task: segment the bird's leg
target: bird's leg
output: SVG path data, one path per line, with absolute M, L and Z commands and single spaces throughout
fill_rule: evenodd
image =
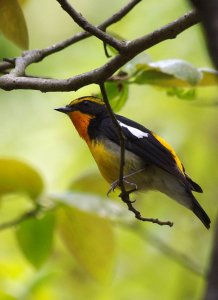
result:
M 109 196 L 109 195 L 113 190 L 113 193 L 116 188 L 117 188 L 119 180 L 114 181 L 111 185 L 110 188 L 107 193 L 107 196 Z
M 126 191 L 125 192 L 126 195 L 128 195 L 128 202 L 132 203 L 131 204 L 136 202 L 136 198 L 135 200 L 130 200 L 129 195 L 130 197 L 130 194 L 136 191 L 137 191 L 138 188 L 136 184 L 132 183 L 133 186 L 134 184 L 134 188 L 130 190 Z M 119 196 L 121 199 L 123 196 L 122 191 Z
M 109 196 L 109 194 L 113 191 L 114 193 L 114 191 L 118 186 L 119 188 L 119 180 L 117 180 L 112 183 L 110 188 L 107 193 L 107 196 Z M 124 179 L 127 177 L 126 175 L 123 179 L 124 183 L 128 185 L 134 186 L 134 188 L 127 192 L 130 193 L 128 194 L 132 193 L 132 192 L 137 190 L 137 184 L 130 182 Z
M 110 188 L 107 193 L 107 197 L 109 197 L 110 193 L 113 191 L 114 193 L 114 191 L 119 185 L 119 180 L 114 181 L 111 185 Z
M 145 170 L 145 168 L 141 168 L 143 169 L 136 170 L 136 171 L 131 173 L 124 176 L 123 179 L 124 183 L 128 184 L 129 185 L 134 186 L 134 188 L 129 191 L 126 191 L 130 194 L 138 189 L 137 184 L 135 183 L 130 182 L 125 179 L 128 178 Z M 107 196 L 109 196 L 109 194 L 113 191 L 114 193 L 114 191 L 118 186 L 119 188 L 119 180 L 117 180 L 112 183 L 110 188 L 107 193 Z M 136 200 L 132 201 L 135 202 L 135 201 Z

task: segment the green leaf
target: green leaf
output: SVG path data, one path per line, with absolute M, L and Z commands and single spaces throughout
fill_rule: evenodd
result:
M 196 95 L 196 90 L 194 89 L 187 89 L 189 90 L 181 88 L 174 87 L 172 88 L 171 88 L 167 90 L 167 94 L 170 96 L 175 96 L 179 98 L 180 99 L 188 100 L 192 100 L 195 99 Z
M 50 195 L 51 200 L 59 203 L 74 207 L 80 210 L 88 213 L 95 214 L 101 217 L 107 218 L 111 220 L 118 219 L 119 221 L 122 219 L 127 222 L 133 219 L 131 213 L 124 207 L 114 201 L 107 198 L 103 198 L 96 195 L 91 195 L 87 193 L 69 192 L 65 193 Z
M 59 223 L 60 233 L 64 243 L 66 245 L 70 252 L 77 260 L 86 273 L 99 282 L 103 282 L 110 277 L 113 267 L 115 252 L 115 241 L 112 226 L 109 220 L 92 213 L 85 212 L 71 206 L 62 206 L 59 210 Z M 87 201 L 89 200 L 87 196 Z
M 152 84 L 163 86 L 193 86 L 199 83 L 203 76 L 200 70 L 199 70 L 189 63 L 181 60 L 173 59 L 175 60 L 168 60 L 148 63 L 146 64 L 137 64 L 135 67 L 136 71 L 133 77 L 133 83 L 143 84 L 147 83 Z
M 11 159 L 2 158 L 0 161 L 0 197 L 4 194 L 11 193 L 27 193 L 30 197 L 34 199 L 38 197 L 42 193 L 43 189 L 43 182 L 41 176 L 31 167 L 25 163 L 17 160 Z
M 43 217 L 39 218 L 32 218 L 25 221 L 20 224 L 16 232 L 16 236 L 20 247 L 23 253 L 26 258 L 34 267 L 39 268 L 43 265 L 48 258 L 52 250 L 53 242 L 53 237 L 55 221 L 54 215 L 51 213 L 46 213 Z
M 200 83 L 200 86 L 209 86 L 218 85 L 218 72 L 215 70 L 207 68 L 200 68 L 199 71 L 201 71 L 203 75 L 203 77 Z
M 109 56 L 113 56 L 118 54 L 119 52 L 119 51 L 115 49 L 115 48 L 108 44 L 105 44 L 105 46 L 109 55 Z M 124 41 L 125 41 L 125 39 L 116 33 L 109 30 L 107 31 L 110 35 L 111 36 L 117 39 L 117 40 Z
M 202 75 L 200 71 L 191 64 L 185 61 L 180 60 L 176 59 L 171 59 L 173 60 L 167 60 L 155 62 L 148 64 L 152 67 L 157 69 L 166 74 L 173 75 L 174 77 L 187 82 L 191 85 L 197 85 L 200 80 L 202 79 Z
M 21 8 L 17 0 L 0 0 L 0 29 L 5 36 L 7 38 L 15 44 L 22 49 L 28 49 L 28 47 L 29 41 L 27 28 L 24 16 Z
M 126 72 L 130 76 L 132 76 L 136 71 L 136 66 L 139 65 L 146 65 L 153 61 L 151 60 L 150 56 L 145 52 L 143 52 L 141 53 L 135 57 L 122 67 L 122 71 Z
M 179 80 L 175 80 L 175 78 L 171 75 L 165 74 L 159 71 L 150 69 L 144 68 L 141 66 L 133 76 L 133 78 L 131 82 L 142 85 L 146 84 L 155 85 L 163 87 L 169 87 L 181 85 L 181 83 Z
M 114 111 L 119 111 L 125 104 L 128 98 L 129 90 L 128 84 L 124 81 L 113 81 L 109 82 L 106 82 L 105 87 L 107 92 L 108 98 L 110 102 L 111 106 Z

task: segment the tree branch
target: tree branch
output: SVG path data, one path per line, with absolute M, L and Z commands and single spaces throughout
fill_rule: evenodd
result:
M 117 39 L 106 33 L 97 27 L 88 22 L 85 18 L 72 7 L 67 1 L 68 0 L 57 0 L 61 6 L 71 17 L 74 21 L 76 23 L 82 28 L 86 31 L 95 36 L 99 39 L 106 43 L 110 45 L 120 52 L 125 49 L 125 42 L 121 42 Z
M 9 60 L 5 59 L 7 60 L 4 60 L 4 61 L 0 63 L 0 72 L 4 72 L 8 70 L 9 69 L 10 69 L 14 68 L 15 64 L 16 63 Z
M 134 57 L 145 50 L 165 40 L 174 38 L 186 29 L 199 22 L 199 17 L 193 10 L 173 22 L 149 34 L 134 40 L 125 45 L 125 52 L 117 55 L 100 67 L 85 73 L 66 79 L 59 80 L 57 79 L 50 79 L 19 76 L 16 74 L 22 74 L 25 70 L 24 66 L 27 66 L 31 60 L 30 55 L 24 58 L 24 63 L 20 57 L 16 62 L 21 67 L 21 71 L 18 66 L 9 74 L 0 77 L 0 88 L 5 90 L 24 89 L 29 89 L 38 90 L 45 92 L 75 91 L 82 87 L 92 84 L 98 84 L 110 78 L 113 74 Z M 35 62 L 39 58 L 37 53 L 38 49 L 33 52 Z M 106 34 L 103 31 L 102 34 Z
M 18 59 L 16 69 L 18 69 L 18 73 L 23 75 L 25 72 L 26 67 L 32 63 L 40 62 L 41 61 L 48 56 L 56 53 L 80 41 L 92 36 L 89 32 L 80 32 L 72 37 L 43 49 L 39 49 L 31 50 L 23 52 L 22 56 L 17 58 Z M 104 31 L 110 26 L 115 23 L 119 21 L 135 7 L 142 0 L 131 0 L 128 4 L 123 7 L 116 13 L 110 17 L 98 26 L 97 27 L 102 30 Z M 2 72 L 8 69 L 8 65 L 4 62 L 3 62 L 1 63 L 0 64 L 0 72 Z M 26 61 L 25 65 L 20 65 L 19 62 L 21 59 Z M 22 66 L 22 69 L 19 68 Z M 14 62 L 15 64 L 15 60 L 14 58 Z
M 187 29 L 200 22 L 200 18 L 197 12 L 193 10 L 188 12 L 181 17 L 159 29 L 158 29 L 151 33 L 131 41 L 130 41 L 126 47 L 128 48 L 127 52 L 131 52 L 132 51 L 140 53 L 141 52 L 168 39 L 173 39 L 177 37 L 177 35 L 181 33 Z
M 217 215 L 215 227 L 215 232 L 214 236 L 213 247 L 211 257 L 211 261 L 209 265 L 209 269 L 207 279 L 207 285 L 204 299 L 207 300 L 217 300 L 218 298 L 218 215 Z
M 40 213 L 41 209 L 41 208 L 38 204 L 34 209 L 29 211 L 25 213 L 19 217 L 13 220 L 0 224 L 0 231 L 5 230 L 18 225 L 26 220 L 30 218 L 35 217 Z
M 216 0 L 204 1 L 206 0 L 190 0 L 190 2 L 194 5 L 198 12 L 201 18 L 205 33 L 207 45 L 210 53 L 210 55 L 217 70 L 218 70 L 218 17 L 218 1 Z

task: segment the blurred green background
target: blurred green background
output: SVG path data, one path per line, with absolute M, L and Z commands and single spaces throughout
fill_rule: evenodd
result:
M 107 279 L 98 281 L 86 271 L 80 259 L 67 250 L 59 234 L 59 228 L 55 232 L 52 251 L 45 263 L 37 269 L 28 262 L 18 244 L 18 240 L 14 227 L 0 232 L 0 299 L 56 300 L 89 299 L 107 300 L 111 299 L 126 300 L 138 299 L 161 300 L 177 299 L 188 300 L 201 299 L 205 286 L 205 275 L 209 264 L 214 225 L 217 209 L 217 184 L 218 180 L 217 157 L 218 142 L 217 119 L 217 87 L 199 88 L 197 92 L 197 99 L 190 101 L 168 96 L 165 90 L 146 85 L 139 86 L 131 85 L 127 103 L 119 113 L 133 119 L 162 136 L 174 147 L 185 166 L 187 173 L 202 186 L 204 193 L 196 196 L 212 220 L 212 228 L 208 232 L 192 213 L 172 201 L 160 193 L 150 193 L 139 197 L 136 206 L 145 216 L 174 221 L 174 226 L 170 228 L 147 223 L 131 226 L 124 225 L 117 220 L 109 224 L 111 237 L 107 237 L 113 253 L 105 252 L 105 263 L 109 254 L 112 266 L 108 270 Z M 75 98 L 99 92 L 98 87 L 93 85 L 71 93 L 41 93 L 37 91 L 0 91 L 0 158 L 12 158 L 20 160 L 32 166 L 43 178 L 46 194 L 62 193 L 75 181 L 86 176 L 88 180 L 80 190 L 86 192 L 89 201 L 90 177 L 97 172 L 97 168 L 86 146 L 65 116 L 57 113 L 54 108 L 64 105 Z M 31 49 L 42 48 L 71 36 L 80 31 L 56 1 L 28 0 L 23 7 L 29 33 Z M 89 38 L 28 68 L 30 74 L 59 78 L 67 78 L 99 66 L 106 61 L 102 44 L 94 38 Z M 156 29 L 180 16 L 190 9 L 185 1 L 169 1 L 159 2 L 150 0 L 139 4 L 127 17 L 109 29 L 127 39 L 132 39 Z M 155 61 L 174 58 L 183 59 L 198 67 L 212 67 L 204 42 L 204 37 L 198 24 L 180 34 L 176 39 L 166 41 L 148 50 L 147 54 Z M 98 24 L 122 7 L 127 1 L 76 0 L 71 2 L 91 23 Z M 26 195 L 10 195 L 3 198 L 0 209 L 0 223 L 17 217 L 31 207 L 31 202 Z M 0 58 L 16 56 L 20 54 L 20 50 L 0 34 Z M 91 235 L 96 252 L 103 249 L 97 233 Z M 190 267 L 184 265 L 189 264 L 188 257 L 176 258 L 165 245 L 189 257 L 192 262 Z M 98 194 L 98 187 L 102 185 L 100 193 L 106 194 L 108 186 L 99 180 L 93 190 Z M 88 228 L 82 239 L 88 239 Z M 116 198 L 115 203 L 127 208 Z M 194 263 L 202 274 L 194 271 Z M 128 218 L 133 219 L 133 215 L 128 214 Z M 95 224 L 95 218 L 90 223 Z

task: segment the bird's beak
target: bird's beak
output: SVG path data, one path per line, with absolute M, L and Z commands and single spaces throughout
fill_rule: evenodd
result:
M 72 108 L 69 106 L 64 106 L 66 107 L 55 108 L 54 110 L 67 114 L 72 111 Z

